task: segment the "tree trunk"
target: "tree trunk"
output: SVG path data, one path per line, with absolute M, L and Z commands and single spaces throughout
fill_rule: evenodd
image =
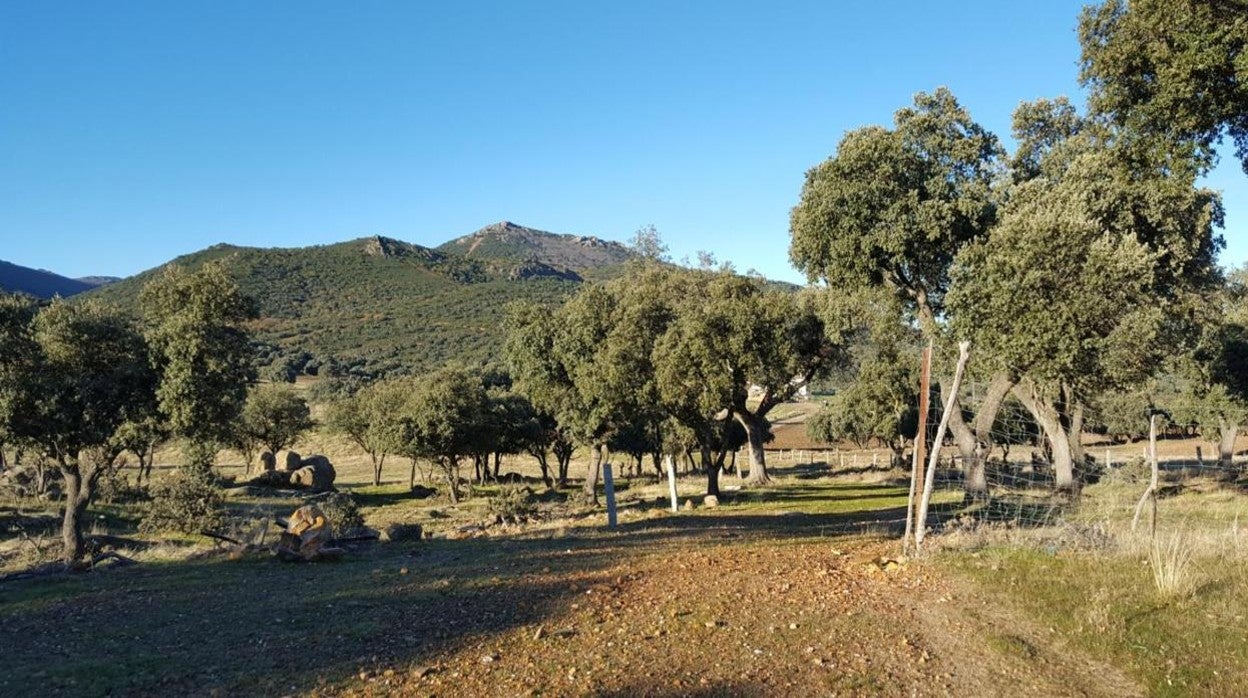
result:
M 1082 435 L 1084 419 L 1084 409 L 1082 403 L 1077 398 L 1069 386 L 1064 386 L 1063 393 L 1064 410 L 1068 417 L 1062 422 L 1066 425 L 1072 460 L 1077 470 L 1082 472 L 1084 468 L 1084 451 L 1082 441 Z
M 409 482 L 409 491 L 415 488 L 415 484 L 416 472 L 416 458 L 410 458 L 411 464 Z
M 553 488 L 554 482 L 549 473 L 549 466 L 547 452 L 543 449 L 536 449 L 530 452 L 538 463 L 540 470 L 542 479 L 545 485 L 549 488 Z
M 1234 448 L 1239 429 L 1239 425 L 1232 422 L 1224 417 L 1219 417 L 1219 453 L 1218 462 L 1219 468 L 1230 469 L 1233 464 Z
M 605 444 L 593 446 L 589 465 L 583 488 L 583 492 L 587 500 L 591 500 L 594 505 L 598 505 L 597 490 L 597 486 L 602 463 L 604 459 L 607 448 Z
M 90 497 L 90 478 L 83 478 L 78 465 L 61 463 L 61 469 L 65 486 L 65 507 L 62 525 L 63 551 L 63 561 L 70 566 L 74 565 L 83 557 L 85 550 L 81 527 Z
M 501 453 L 495 452 L 493 455 L 493 477 L 495 481 L 500 480 Z
M 992 376 L 970 426 L 965 423 L 960 411 L 951 415 L 949 426 L 963 462 L 965 492 L 967 500 L 978 500 L 984 498 L 987 492 L 986 462 L 993 446 L 992 429 L 998 414 L 1015 381 L 1005 372 L 997 372 Z M 947 382 L 941 381 L 942 401 L 948 402 Z
M 456 464 L 451 461 L 443 461 L 442 465 L 448 482 L 450 503 L 454 505 L 459 503 L 458 490 L 458 486 L 456 474 Z
M 754 486 L 768 484 L 771 480 L 766 468 L 764 447 L 765 429 L 762 420 L 742 410 L 734 410 L 734 416 L 746 432 L 749 449 L 749 474 L 744 483 L 748 486 Z
M 382 468 L 384 464 L 385 455 L 383 453 L 379 456 L 375 453 L 370 453 L 370 457 L 372 461 L 373 469 L 373 485 L 378 487 L 381 483 L 381 478 Z
M 707 481 L 707 495 L 711 495 L 718 498 L 720 496 L 719 483 L 719 477 L 721 468 L 712 463 L 707 463 L 706 471 Z
M 573 450 L 569 448 L 563 448 L 555 451 L 557 461 L 558 473 L 558 487 L 567 487 L 570 462 Z
M 1044 432 L 1051 454 L 1050 461 L 1054 471 L 1056 490 L 1060 492 L 1073 492 L 1075 487 L 1072 456 L 1069 437 L 1061 421 L 1060 414 L 1052 401 L 1040 395 L 1037 387 L 1030 381 L 1025 381 L 1014 387 L 1014 394 L 1031 413 Z

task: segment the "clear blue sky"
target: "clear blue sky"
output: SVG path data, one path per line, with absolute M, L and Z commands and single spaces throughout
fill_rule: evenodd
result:
M 787 263 L 788 217 L 806 170 L 831 154 L 846 129 L 884 122 L 916 92 L 947 84 L 981 123 L 1005 137 L 1013 108 L 1022 100 L 1065 94 L 1078 98 L 1075 27 L 1080 2 L 620 2 L 57 2 L 10 0 L 0 4 L 0 259 L 72 275 L 127 275 L 217 242 L 296 247 L 380 233 L 431 246 L 503 218 L 537 228 L 624 240 L 643 224 L 655 223 L 677 257 L 703 249 L 773 277 L 799 280 Z M 1224 191 L 1228 210 L 1224 264 L 1248 259 L 1248 183 L 1228 150 L 1210 184 Z

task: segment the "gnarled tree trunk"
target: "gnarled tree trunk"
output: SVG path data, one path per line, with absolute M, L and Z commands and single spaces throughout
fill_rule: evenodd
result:
M 1075 490 L 1073 459 L 1069 437 L 1054 401 L 1044 396 L 1031 380 L 1024 380 L 1014 387 L 1013 393 L 1031 413 L 1043 431 L 1051 452 L 1051 463 L 1054 470 L 1056 491 L 1069 493 Z
M 720 493 L 719 486 L 719 476 L 721 468 L 715 463 L 715 459 L 710 449 L 703 446 L 700 451 L 702 464 L 705 469 L 707 478 L 707 495 L 712 495 L 718 497 Z
M 60 466 L 65 486 L 65 508 L 62 521 L 63 559 L 66 565 L 72 566 L 77 564 L 85 555 L 85 546 L 82 531 L 86 510 L 90 500 L 92 477 L 84 477 L 78 464 L 61 462 Z
M 959 411 L 954 411 L 951 415 L 949 426 L 964 466 L 964 486 L 967 499 L 981 499 L 987 495 L 986 461 L 992 447 L 992 428 L 1005 399 L 1015 382 L 1007 372 L 997 372 L 992 377 L 971 424 L 967 425 Z M 948 382 L 941 381 L 942 401 L 948 404 Z
M 1239 425 L 1232 422 L 1224 417 L 1219 417 L 1219 454 L 1218 463 L 1220 468 L 1231 468 L 1233 464 L 1234 450 L 1235 444 L 1239 431 Z
M 592 501 L 594 505 L 598 505 L 597 491 L 597 487 L 602 464 L 606 457 L 607 449 L 606 444 L 599 444 L 592 447 L 591 452 L 591 456 L 587 474 L 583 487 L 583 492 L 587 500 Z
M 749 474 L 745 481 L 745 485 L 764 485 L 771 481 L 766 467 L 764 441 L 766 434 L 766 427 L 763 420 L 743 410 L 734 410 L 734 417 L 746 432 L 749 454 Z

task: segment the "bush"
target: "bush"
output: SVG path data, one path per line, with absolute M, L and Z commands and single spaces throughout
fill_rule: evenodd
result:
M 223 521 L 223 497 L 210 472 L 197 467 L 182 467 L 155 483 L 151 488 L 152 500 L 140 527 L 144 532 L 173 531 L 188 533 L 203 533 L 220 527 Z
M 101 476 L 96 485 L 95 499 L 99 502 L 109 504 L 125 504 L 146 501 L 149 497 L 147 489 L 138 483 L 132 483 L 128 477 L 115 469 L 111 469 Z
M 182 446 L 182 455 L 186 465 L 196 470 L 208 471 L 214 464 L 220 448 L 218 444 L 204 441 L 186 440 Z
M 352 535 L 364 526 L 364 521 L 354 497 L 350 493 L 340 492 L 334 492 L 314 500 L 316 505 L 320 508 L 331 528 L 335 537 L 343 537 Z
M 504 486 L 500 488 L 499 493 L 489 499 L 487 512 L 498 521 L 505 523 L 510 521 L 518 524 L 530 517 L 536 510 L 530 498 L 530 492 L 525 488 Z

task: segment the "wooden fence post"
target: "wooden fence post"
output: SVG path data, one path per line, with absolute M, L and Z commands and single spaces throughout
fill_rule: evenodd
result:
M 908 498 L 906 526 L 903 541 L 903 552 L 909 548 L 915 517 L 915 500 L 919 482 L 922 477 L 926 443 L 926 427 L 929 405 L 931 361 L 934 344 L 930 339 L 928 345 L 923 349 L 921 363 L 918 424 L 915 439 L 915 446 L 913 454 L 911 480 Z
M 669 486 L 671 510 L 674 513 L 679 512 L 678 503 L 676 479 L 674 463 L 671 455 L 667 455 L 665 459 L 666 463 L 666 468 Z
M 918 512 L 915 522 L 915 546 L 916 552 L 920 550 L 925 535 L 927 514 L 934 484 L 934 474 L 940 460 L 940 448 L 953 410 L 958 409 L 958 392 L 960 388 L 969 354 L 970 341 L 959 342 L 959 357 L 950 393 L 950 400 L 945 406 L 933 443 L 932 451 Z
M 1153 411 L 1150 415 L 1149 428 L 1149 442 L 1146 452 L 1151 462 L 1150 484 L 1137 504 L 1132 524 L 1132 530 L 1136 530 L 1145 502 L 1151 500 L 1151 535 L 1155 538 L 1157 517 L 1157 490 L 1159 483 L 1159 465 L 1156 452 L 1157 420 L 1159 413 Z
M 603 463 L 604 486 L 606 499 L 608 519 L 608 528 L 615 528 L 617 525 L 617 516 L 612 464 L 608 462 Z

